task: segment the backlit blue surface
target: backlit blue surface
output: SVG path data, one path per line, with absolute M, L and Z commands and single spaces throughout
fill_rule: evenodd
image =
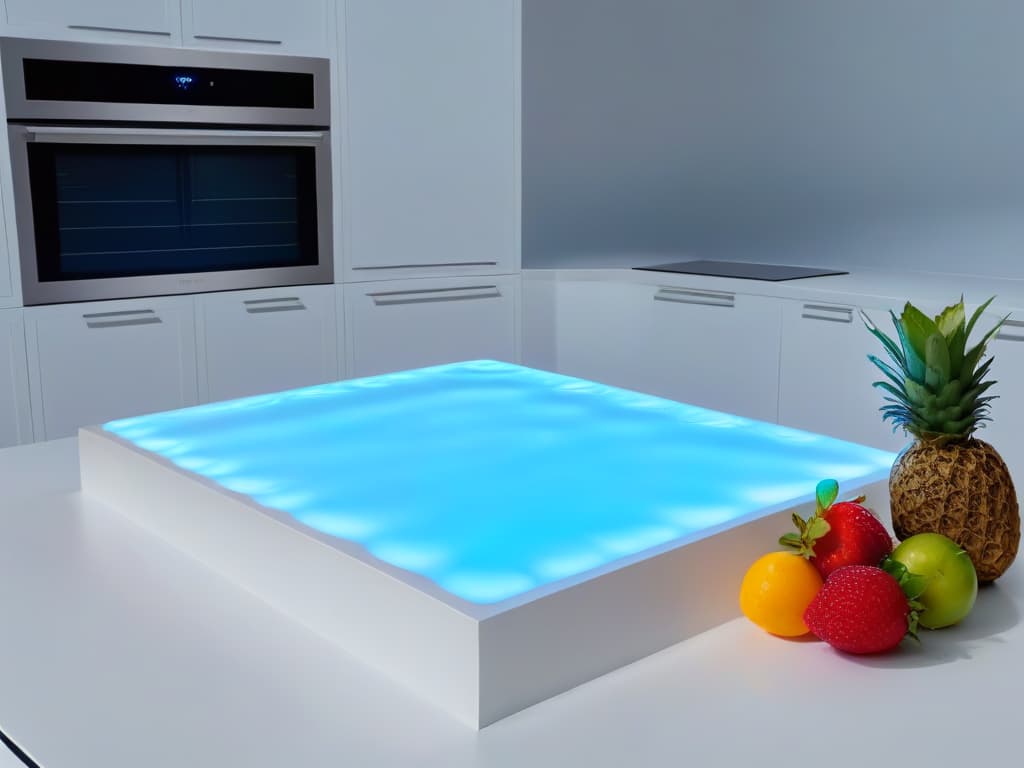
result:
M 491 603 L 813 492 L 818 480 L 831 477 L 843 484 L 890 467 L 895 455 L 838 440 L 505 363 L 476 361 L 347 381 L 110 422 L 105 429 L 176 464 L 321 531 L 357 543 L 381 560 L 427 577 L 449 592 L 474 603 Z

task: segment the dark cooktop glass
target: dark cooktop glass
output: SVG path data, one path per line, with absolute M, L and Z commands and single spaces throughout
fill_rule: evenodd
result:
M 845 271 L 822 268 L 766 264 L 704 260 L 690 261 L 651 266 L 635 267 L 633 269 L 653 271 L 772 281 L 781 281 L 812 277 L 849 274 Z

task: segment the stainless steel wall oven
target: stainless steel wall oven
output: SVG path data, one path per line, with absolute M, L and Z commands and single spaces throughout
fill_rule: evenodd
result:
M 24 303 L 28 305 L 312 283 L 332 283 L 329 62 L 325 59 L 0 38 Z

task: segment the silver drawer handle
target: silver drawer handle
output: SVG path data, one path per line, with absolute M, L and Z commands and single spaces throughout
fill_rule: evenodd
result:
M 852 308 L 825 305 L 809 304 L 803 304 L 802 318 L 844 323 L 852 323 Z
M 192 38 L 203 40 L 224 41 L 228 41 L 250 43 L 256 43 L 278 45 L 282 44 L 282 40 L 254 38 L 238 37 L 224 36 L 201 34 L 193 34 Z
M 497 286 L 493 285 L 482 285 L 444 289 L 424 289 L 404 291 L 376 292 L 365 294 L 371 297 L 375 305 L 380 306 L 477 299 L 496 298 L 502 295 Z
M 253 314 L 288 311 L 305 310 L 306 308 L 299 298 L 295 297 L 283 297 L 281 298 L 275 298 L 244 300 L 243 304 L 247 313 Z
M 1024 341 L 1024 334 L 1018 333 L 1008 333 L 1002 330 L 996 333 L 995 338 L 1000 340 L 1009 341 Z M 1024 329 L 1024 321 L 1014 320 L 1005 320 L 1002 327 L 1007 328 Z
M 139 310 L 135 311 L 120 311 L 84 314 L 82 316 L 88 328 L 103 328 L 157 324 L 163 323 L 161 319 L 153 310 Z
M 464 261 L 462 262 L 450 262 L 423 264 L 403 264 L 380 266 L 371 266 L 353 267 L 353 271 L 396 269 L 448 267 L 485 266 L 497 266 L 497 261 Z
M 147 30 L 115 27 L 75 24 L 70 24 L 66 26 L 70 29 L 92 31 L 114 32 L 165 36 L 169 37 L 173 34 L 168 31 Z
M 665 288 L 659 288 L 654 296 L 654 300 L 688 304 L 715 306 L 731 308 L 735 306 L 735 294 L 724 292 L 702 291 L 687 289 Z

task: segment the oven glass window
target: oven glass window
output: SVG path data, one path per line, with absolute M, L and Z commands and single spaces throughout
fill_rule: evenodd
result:
M 317 226 L 315 160 L 313 147 L 270 147 L 120 146 L 40 143 L 27 146 L 40 282 L 313 265 L 317 263 Z

